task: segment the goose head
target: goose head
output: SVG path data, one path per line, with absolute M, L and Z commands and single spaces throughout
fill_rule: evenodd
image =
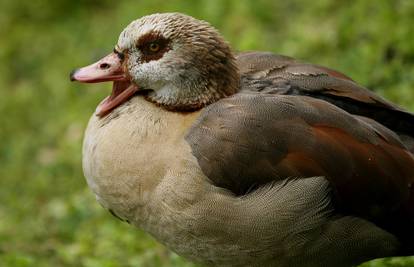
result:
M 71 80 L 88 83 L 113 81 L 112 93 L 99 104 L 96 113 L 100 117 L 104 116 L 136 95 L 142 95 L 149 101 L 169 110 L 178 111 L 191 111 L 199 109 L 222 98 L 236 93 L 239 86 L 239 77 L 234 57 L 229 46 L 215 29 L 209 23 L 178 13 L 165 13 L 146 16 L 132 22 L 122 31 L 113 52 L 95 63 L 79 69 L 74 70 L 71 74 Z

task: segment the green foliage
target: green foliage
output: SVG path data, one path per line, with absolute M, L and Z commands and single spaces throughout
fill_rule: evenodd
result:
M 83 85 L 70 83 L 67 77 L 72 68 L 88 64 L 112 50 L 120 31 L 132 20 L 144 15 L 158 12 L 179 11 L 209 21 L 219 29 L 236 50 L 268 50 L 338 69 L 380 94 L 412 111 L 414 107 L 414 3 L 410 0 L 382 1 L 332 1 L 324 0 L 312 1 L 298 0 L 288 1 L 244 0 L 166 1 L 154 0 L 150 1 L 68 0 L 55 1 L 49 0 L 18 1 L 1 0 L 0 33 L 0 122 L 0 266 L 26 267 L 61 266 L 109 267 L 124 266 L 195 266 L 167 250 L 144 233 L 116 220 L 97 204 L 83 179 L 81 168 L 81 146 L 83 131 L 89 117 L 98 103 L 109 91 L 110 85 Z M 362 266 L 414 266 L 413 257 L 373 261 Z

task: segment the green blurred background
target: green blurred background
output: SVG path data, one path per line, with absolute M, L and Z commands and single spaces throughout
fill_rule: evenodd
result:
M 236 50 L 268 50 L 324 65 L 340 70 L 367 87 L 414 112 L 414 1 L 332 1 L 324 0 L 312 1 L 300 0 L 286 1 L 244 0 L 224 1 L 214 0 L 202 1 L 154 0 L 150 1 L 68 0 L 61 1 L 45 0 L 20 1 L 0 0 L 0 202 L 0 266 L 74 266 L 97 267 L 136 266 L 195 266 L 169 251 L 143 232 L 117 220 L 98 205 L 84 180 L 81 169 L 81 147 L 83 131 L 98 102 L 109 93 L 111 85 L 85 85 L 69 83 L 68 74 L 74 68 L 88 64 L 111 51 L 121 30 L 133 19 L 156 12 L 179 11 L 210 22 L 219 29 Z M 414 266 L 414 258 L 397 258 L 370 262 L 363 266 Z

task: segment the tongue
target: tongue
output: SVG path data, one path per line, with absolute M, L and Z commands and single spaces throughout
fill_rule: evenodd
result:
M 113 87 L 112 94 L 104 99 L 98 106 L 96 110 L 96 116 L 103 117 L 109 113 L 115 108 L 122 104 L 131 98 L 138 90 L 138 86 L 129 82 L 119 81 L 115 81 Z

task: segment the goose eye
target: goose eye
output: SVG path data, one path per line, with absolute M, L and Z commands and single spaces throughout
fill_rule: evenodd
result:
M 150 43 L 149 46 L 149 50 L 152 52 L 158 52 L 160 49 L 160 45 L 158 43 L 152 42 L 154 43 Z
M 136 47 L 141 53 L 140 61 L 144 62 L 148 62 L 153 60 L 157 60 L 163 57 L 164 54 L 171 49 L 170 44 L 170 40 L 163 37 L 159 34 L 153 33 L 149 33 L 138 38 L 136 42 Z

